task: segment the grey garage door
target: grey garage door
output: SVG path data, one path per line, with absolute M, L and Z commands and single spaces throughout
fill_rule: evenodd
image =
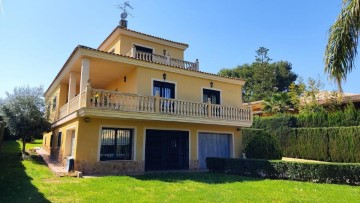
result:
M 206 165 L 205 161 L 206 157 L 230 157 L 231 141 L 231 136 L 230 134 L 208 133 L 199 133 L 198 136 L 198 147 L 199 145 L 198 151 L 198 155 L 200 164 L 200 168 L 205 169 Z

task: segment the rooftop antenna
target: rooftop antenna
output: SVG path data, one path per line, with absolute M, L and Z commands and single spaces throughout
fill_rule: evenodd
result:
M 129 1 L 127 1 L 122 4 L 124 5 L 115 5 L 117 8 L 123 10 L 123 11 L 120 16 L 121 18 L 120 22 L 119 23 L 120 27 L 123 28 L 127 28 L 127 21 L 126 19 L 128 15 L 132 16 L 127 10 L 127 8 L 130 8 L 132 11 L 133 7 L 130 5 Z

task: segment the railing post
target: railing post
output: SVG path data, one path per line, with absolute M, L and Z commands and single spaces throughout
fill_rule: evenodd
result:
M 199 69 L 199 61 L 200 60 L 196 59 L 195 64 L 196 67 L 195 68 L 198 72 Z
M 90 107 L 91 101 L 91 81 L 89 78 L 88 83 L 86 87 L 85 98 L 85 107 Z M 80 98 L 81 100 L 81 97 Z
M 131 57 L 136 58 L 136 48 L 134 44 L 133 43 L 133 47 L 131 49 Z
M 250 111 L 250 121 L 253 121 L 253 112 L 251 107 L 249 113 Z
M 156 91 L 155 98 L 155 112 L 158 113 L 160 112 L 160 96 L 159 91 Z
M 70 99 L 67 103 L 67 111 L 66 115 L 68 115 L 70 110 L 69 111 L 70 105 L 69 106 L 70 102 Z M 59 110 L 60 110 L 60 109 L 59 108 Z
M 166 61 L 167 65 L 171 65 L 171 60 L 169 52 L 166 52 L 165 58 L 166 56 Z
M 207 108 L 209 108 L 207 110 L 209 111 L 207 113 L 209 114 L 207 115 L 210 119 L 212 116 L 212 107 L 211 100 L 209 97 L 207 102 L 208 106 Z

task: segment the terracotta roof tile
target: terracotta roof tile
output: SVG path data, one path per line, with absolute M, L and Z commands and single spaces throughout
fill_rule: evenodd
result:
M 174 41 L 162 38 L 147 34 L 140 32 L 125 28 L 123 28 L 119 26 L 117 26 L 109 35 L 100 45 L 98 48 L 100 48 L 109 37 L 118 29 L 126 30 L 132 32 L 146 36 L 151 37 L 162 40 L 178 44 L 188 47 L 190 46 L 188 44 Z

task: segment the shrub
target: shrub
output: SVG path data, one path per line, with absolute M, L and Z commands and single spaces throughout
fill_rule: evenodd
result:
M 355 185 L 360 185 L 360 164 L 351 164 L 329 163 L 303 163 L 279 161 L 273 161 L 254 159 L 242 159 L 220 158 L 208 157 L 206 160 L 207 167 L 210 172 L 215 172 L 254 177 L 278 179 L 285 179 L 316 182 L 323 183 L 333 183 Z
M 269 134 L 265 132 L 259 130 L 258 134 L 250 139 L 245 149 L 246 155 L 248 158 L 265 159 L 281 159 L 282 157 L 282 152 L 276 140 Z
M 289 157 L 318 160 L 322 161 L 326 161 L 352 163 L 360 162 L 360 126 L 355 127 L 342 127 L 320 128 L 306 128 L 290 129 L 286 134 L 272 135 L 279 140 L 280 146 L 284 156 Z M 255 136 L 260 131 L 265 131 L 258 129 L 243 129 L 243 148 L 246 148 L 249 139 Z
M 264 130 L 260 129 L 248 128 L 243 128 L 242 131 L 242 136 L 243 140 L 242 141 L 243 149 L 245 149 L 251 139 L 257 135 Z

